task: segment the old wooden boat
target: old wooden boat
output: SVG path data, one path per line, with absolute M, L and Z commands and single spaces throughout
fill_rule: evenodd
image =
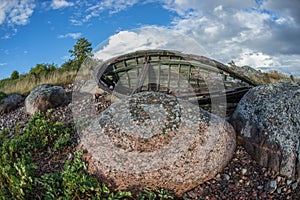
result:
M 203 56 L 182 53 L 178 51 L 164 50 L 140 50 L 112 58 L 102 63 L 97 69 L 95 78 L 98 83 L 99 87 L 108 92 L 113 93 L 120 98 L 139 92 L 146 91 L 154 91 L 167 93 L 189 101 L 196 102 L 202 107 L 209 109 L 212 99 L 225 98 L 226 102 L 219 102 L 224 104 L 229 111 L 232 110 L 247 91 L 257 85 L 248 77 L 236 72 L 229 67 L 219 62 Z

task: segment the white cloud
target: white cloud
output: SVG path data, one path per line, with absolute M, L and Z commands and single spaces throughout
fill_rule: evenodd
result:
M 137 1 L 139 0 L 105 0 L 101 2 L 100 1 L 98 8 L 105 9 L 109 9 L 110 11 L 110 13 L 115 13 L 125 9 L 139 2 Z
M 300 17 L 299 13 L 300 7 L 300 2 L 296 0 L 289 0 L 285 1 L 279 0 L 264 0 L 261 5 L 262 9 L 270 10 L 273 11 L 275 16 L 278 17 L 284 18 L 289 21 L 293 21 L 295 23 L 299 25 L 300 21 Z
M 5 35 L 0 38 L 2 39 L 10 39 L 11 38 L 11 34 L 7 34 L 9 33 L 5 34 Z
M 104 0 L 100 1 L 97 1 L 97 2 L 93 4 L 90 4 L 84 5 L 88 7 L 85 12 L 84 15 L 80 14 L 76 17 L 78 18 L 72 18 L 70 21 L 73 25 L 78 26 L 79 26 L 89 21 L 91 18 L 98 17 L 102 12 L 107 11 L 111 14 L 117 13 L 123 10 L 126 10 L 127 8 L 132 6 L 138 3 L 140 1 L 136 0 Z M 83 4 L 87 3 L 85 2 L 81 3 Z
M 123 31 L 110 37 L 106 44 L 96 54 L 99 58 L 106 59 L 113 56 L 141 49 L 159 48 L 180 50 L 192 53 L 209 55 L 212 58 L 224 63 L 234 60 L 238 65 L 249 65 L 258 69 L 270 69 L 300 75 L 300 70 L 296 68 L 300 63 L 300 15 L 298 11 L 300 4 L 295 1 L 290 1 L 285 5 L 279 0 L 266 0 L 258 4 L 254 0 L 239 1 L 231 0 L 227 1 L 215 0 L 208 1 L 188 0 L 164 0 L 164 8 L 175 11 L 180 15 L 172 21 L 172 26 L 168 29 L 156 26 L 148 27 L 143 27 L 139 30 L 135 31 Z M 185 41 L 187 38 L 197 40 L 197 45 L 201 50 L 192 50 L 193 44 Z
M 227 1 L 219 0 L 212 0 L 208 1 L 190 0 L 165 0 L 164 3 L 164 7 L 167 9 L 173 10 L 174 11 L 181 15 L 186 15 L 188 11 L 189 12 L 194 11 L 198 12 L 201 15 L 206 14 L 211 12 L 215 9 L 220 9 L 220 5 L 223 8 L 228 8 L 237 10 L 239 9 L 250 8 L 256 6 L 255 1 L 251 0 L 235 1 L 237 0 L 225 0 Z
M 241 66 L 245 65 L 254 66 L 268 67 L 273 66 L 273 67 L 279 65 L 278 61 L 275 60 L 271 58 L 271 56 L 264 54 L 261 52 L 255 52 L 250 49 L 248 49 L 244 48 L 240 54 L 239 53 L 238 58 L 235 63 Z
M 63 39 L 64 38 L 68 38 L 77 39 L 83 34 L 81 33 L 77 32 L 79 33 L 68 33 L 63 35 L 59 35 L 58 38 Z
M 1 1 L 0 4 L 0 24 L 2 24 L 6 22 L 10 25 L 24 25 L 28 23 L 29 19 L 32 14 L 34 10 L 35 6 L 34 0 L 12 0 L 8 1 Z
M 199 54 L 208 56 L 208 53 L 192 38 L 181 34 L 177 31 L 168 29 L 164 27 L 152 26 L 147 26 L 131 31 L 122 31 L 112 36 L 108 39 L 107 43 L 97 48 L 100 49 L 95 51 L 95 57 L 102 60 L 106 60 L 112 58 L 112 57 L 139 50 L 154 49 L 162 49 L 175 50 L 187 53 Z
M 65 7 L 69 7 L 74 5 L 74 3 L 66 1 L 67 0 L 52 0 L 51 7 L 54 9 L 59 9 Z
M 0 66 L 4 66 L 8 64 L 6 63 L 0 63 Z

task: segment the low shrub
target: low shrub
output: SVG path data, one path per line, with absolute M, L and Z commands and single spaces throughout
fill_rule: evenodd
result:
M 140 193 L 137 197 L 133 197 L 130 192 L 123 191 L 111 192 L 105 185 L 101 183 L 94 177 L 85 172 L 89 166 L 82 159 L 83 152 L 74 150 L 77 143 L 77 139 L 73 125 L 66 125 L 60 122 L 56 122 L 51 119 L 51 110 L 46 113 L 38 113 L 32 116 L 24 130 L 17 126 L 12 130 L 6 130 L 0 131 L 0 199 L 101 199 L 105 200 L 132 199 L 150 200 L 155 199 L 173 199 L 173 196 L 168 193 L 168 191 L 162 189 L 155 191 L 146 190 Z M 61 168 L 56 166 L 61 164 Z
M 0 91 L 0 104 L 4 103 L 1 101 L 8 95 L 4 93 L 5 92 Z

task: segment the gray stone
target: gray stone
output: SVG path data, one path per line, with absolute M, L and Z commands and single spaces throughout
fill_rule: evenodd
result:
M 131 96 L 113 104 L 103 112 L 87 127 L 81 133 L 80 139 L 82 148 L 86 150 L 90 156 L 89 163 L 91 173 L 96 174 L 110 187 L 117 190 L 140 190 L 144 188 L 154 189 L 158 187 L 174 191 L 177 195 L 181 195 L 185 192 L 193 188 L 207 180 L 212 178 L 226 166 L 231 159 L 235 148 L 236 142 L 235 132 L 232 126 L 224 120 L 201 109 L 196 105 L 190 103 L 165 94 L 153 92 L 142 92 Z
M 296 182 L 292 184 L 292 190 L 293 190 L 297 189 L 298 185 L 298 182 Z
M 267 191 L 269 191 L 270 193 L 274 193 L 272 192 L 276 191 L 277 187 L 277 184 L 275 180 L 270 181 L 267 185 Z
M 48 110 L 49 109 L 57 107 L 63 104 L 67 97 L 65 92 L 63 88 L 60 86 L 55 86 L 48 84 L 41 84 L 43 85 L 39 85 L 32 90 L 25 100 L 25 106 L 26 110 L 29 114 L 33 114 L 39 111 L 44 112 Z
M 19 103 L 21 103 L 24 99 L 21 95 L 17 94 L 11 94 L 9 95 L 2 100 L 2 104 L 0 106 L 0 114 L 8 113 L 9 112 L 17 108 Z
M 259 86 L 252 89 L 242 98 L 237 107 L 230 120 L 243 144 L 250 155 L 263 166 L 269 167 L 292 179 L 296 179 L 298 174 L 300 174 L 299 166 L 300 156 L 300 82 L 296 83 L 292 82 L 290 83 L 278 83 Z

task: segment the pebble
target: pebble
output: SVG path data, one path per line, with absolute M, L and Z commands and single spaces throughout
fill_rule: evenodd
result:
M 273 181 L 270 181 L 267 188 L 268 188 L 268 191 L 272 193 L 273 192 L 277 189 L 277 182 L 275 180 L 271 180 Z
M 25 124 L 29 121 L 30 115 L 25 112 L 24 103 L 23 103 L 19 105 L 21 106 L 20 107 L 13 111 L 2 115 L 0 117 L 0 131 L 6 129 L 11 129 L 15 127 L 18 123 L 21 129 L 25 127 Z
M 223 171 L 216 175 L 214 179 L 214 183 L 210 180 L 191 191 L 187 194 L 197 193 L 193 195 L 198 194 L 197 198 L 190 198 L 193 199 L 274 199 L 278 200 L 285 199 L 299 199 L 300 195 L 300 190 L 296 189 L 297 182 L 287 181 L 285 177 L 278 178 L 278 174 L 270 169 L 263 167 L 259 166 L 247 153 L 243 147 L 238 146 L 234 156 L 230 163 L 225 167 Z M 247 176 L 242 175 L 244 169 L 248 170 L 246 171 Z M 236 169 L 241 169 L 239 174 Z M 295 184 L 293 189 L 291 184 Z M 225 179 L 229 177 L 231 178 L 229 180 Z M 245 176 L 247 179 L 243 180 Z M 233 174 L 230 177 L 229 174 Z M 291 185 L 287 185 L 288 182 Z M 224 183 L 228 183 L 227 185 Z M 216 178 L 219 177 L 220 179 Z
M 296 182 L 292 184 L 292 190 L 295 190 L 298 186 L 298 182 Z
M 227 174 L 224 174 L 224 178 L 227 180 L 231 179 L 229 178 L 231 177 Z
M 242 170 L 242 174 L 245 175 L 247 173 L 247 169 L 243 168 Z
M 288 185 L 289 185 L 294 181 L 290 180 L 287 180 L 286 183 Z
M 279 183 L 282 179 L 281 175 L 280 177 L 279 175 L 276 179 L 277 183 Z
M 280 188 L 277 188 L 277 193 L 279 193 L 280 194 L 282 190 L 282 187 L 278 187 Z

